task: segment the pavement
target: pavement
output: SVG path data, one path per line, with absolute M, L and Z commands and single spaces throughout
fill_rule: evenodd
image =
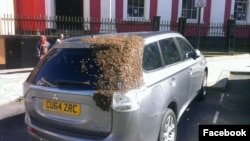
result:
M 23 83 L 33 69 L 34 68 L 23 68 L 19 69 L 8 69 L 0 70 L 0 120 L 5 118 L 19 114 L 24 113 L 23 93 L 22 86 Z M 250 73 L 250 56 L 248 52 L 244 54 L 225 55 L 207 56 L 208 71 L 208 77 L 207 79 L 208 87 L 217 89 L 224 90 L 227 83 L 228 79 L 232 73 L 232 72 L 237 73 Z M 10 110 L 9 107 L 13 107 Z
M 229 79 L 231 74 L 235 73 L 244 74 L 249 74 L 250 76 L 250 54 L 248 53 L 242 53 L 244 54 L 229 55 L 217 56 L 207 57 L 208 71 L 208 77 L 207 84 L 208 82 L 208 87 L 213 88 L 224 90 L 228 80 Z

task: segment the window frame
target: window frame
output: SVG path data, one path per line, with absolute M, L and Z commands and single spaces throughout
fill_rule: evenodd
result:
M 179 8 L 178 13 L 178 17 L 182 17 L 183 16 L 182 13 L 183 10 L 182 9 L 183 1 L 185 0 L 180 0 L 178 6 L 178 10 Z M 196 15 L 197 13 L 196 19 L 188 19 L 187 17 L 187 23 L 198 23 L 198 9 L 197 7 L 197 11 Z M 201 15 L 200 13 L 201 18 L 200 19 L 200 23 L 204 23 L 204 7 L 202 7 L 201 10 Z
M 137 18 L 138 18 L 144 17 L 144 13 L 145 9 L 144 11 L 145 5 L 144 7 L 145 3 L 144 0 L 128 0 L 128 6 L 127 11 L 128 17 Z M 133 12 L 136 10 L 138 12 Z
M 189 12 L 187 11 L 191 11 L 191 16 L 190 14 L 191 17 L 195 16 L 195 18 L 189 18 L 190 19 L 197 19 L 198 14 L 197 13 L 199 11 L 197 11 L 198 9 L 194 6 L 195 0 L 187 0 L 183 0 L 182 9 L 182 15 L 184 13 L 184 9 L 185 9 L 185 13 L 184 17 L 185 15 L 188 19 L 188 17 L 187 17 Z M 184 5 L 184 1 L 186 1 L 186 7 L 185 8 L 183 7 Z M 191 1 L 192 3 L 193 4 L 188 4 L 190 3 L 187 3 Z M 193 12 L 196 12 L 194 15 L 193 16 Z M 188 7 L 191 6 L 193 7 Z
M 144 16 L 142 17 L 129 17 L 127 11 L 128 13 L 128 0 L 123 0 L 123 19 L 126 20 L 136 19 L 137 20 L 142 20 L 149 19 L 150 7 L 150 0 L 144 0 Z
M 250 22 L 250 14 L 247 13 L 250 11 L 250 1 L 249 0 L 245 0 L 247 1 L 243 3 L 246 3 L 246 10 L 245 14 L 246 14 L 245 18 L 247 19 L 243 20 L 237 20 L 235 13 L 235 9 L 236 3 L 237 0 L 233 0 L 231 10 L 232 8 L 231 13 L 232 16 L 233 14 L 233 17 L 236 21 L 238 23 L 245 23 Z

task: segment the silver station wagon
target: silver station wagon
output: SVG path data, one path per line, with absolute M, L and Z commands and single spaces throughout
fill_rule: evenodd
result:
M 194 49 L 188 41 L 183 36 L 176 32 L 137 32 L 133 33 L 127 33 L 105 34 L 75 37 L 66 39 L 60 44 L 56 44 L 43 59 L 39 61 L 23 85 L 25 105 L 25 121 L 29 133 L 34 140 L 38 140 L 61 141 L 65 140 L 90 141 L 175 141 L 177 134 L 177 124 L 188 105 L 196 98 L 203 99 L 206 94 L 207 76 L 208 72 L 207 63 L 205 58 L 198 49 Z

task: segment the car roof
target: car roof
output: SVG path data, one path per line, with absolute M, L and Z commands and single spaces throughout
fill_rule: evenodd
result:
M 169 35 L 172 34 L 179 34 L 178 32 L 172 31 L 144 31 L 140 32 L 129 32 L 113 33 L 100 34 L 90 35 L 86 35 L 74 37 L 72 37 L 64 40 L 70 42 L 70 41 L 74 41 L 81 40 L 83 38 L 88 37 L 92 37 L 107 36 L 122 36 L 120 35 L 128 36 L 135 35 L 143 37 L 144 39 L 152 37 L 164 35 L 169 34 Z
M 149 43 L 151 39 L 151 41 L 155 41 L 155 39 L 159 39 L 168 36 L 177 36 L 181 37 L 183 36 L 179 33 L 174 31 L 143 31 L 141 32 L 127 32 L 115 33 L 97 34 L 91 35 L 87 35 L 72 37 L 62 40 L 64 41 L 60 44 L 56 44 L 55 47 L 67 47 L 73 44 L 75 44 L 77 46 L 76 44 L 83 44 L 83 40 L 84 38 L 93 37 L 110 36 L 130 36 L 135 35 L 140 36 L 145 40 L 149 41 Z

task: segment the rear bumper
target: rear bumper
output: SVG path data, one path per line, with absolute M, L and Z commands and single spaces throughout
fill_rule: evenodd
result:
M 26 114 L 25 119 L 25 123 L 27 124 L 29 133 L 34 140 L 47 141 L 45 140 L 54 141 L 52 140 L 68 141 L 72 140 L 77 141 L 128 141 L 136 140 L 134 141 L 145 141 L 145 140 L 149 141 L 153 141 L 157 140 L 160 127 L 161 123 L 162 115 L 155 116 L 151 117 L 146 117 L 139 112 L 139 110 L 131 112 L 117 112 L 113 111 L 113 122 L 112 131 L 107 136 L 103 137 L 83 135 L 77 136 L 61 133 L 54 133 L 56 132 L 46 130 L 33 124 L 32 123 L 28 114 Z

